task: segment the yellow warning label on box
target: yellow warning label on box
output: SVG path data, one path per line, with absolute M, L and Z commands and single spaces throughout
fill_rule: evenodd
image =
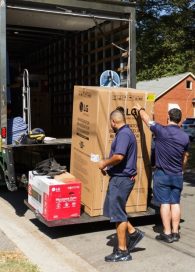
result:
M 156 97 L 157 96 L 153 93 L 149 93 L 147 96 L 147 101 L 154 101 Z

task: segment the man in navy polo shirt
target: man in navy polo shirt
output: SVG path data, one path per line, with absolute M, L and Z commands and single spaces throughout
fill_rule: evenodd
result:
M 156 168 L 154 173 L 153 182 L 154 183 L 153 187 L 154 199 L 160 206 L 160 213 L 164 230 L 161 234 L 156 236 L 156 239 L 169 243 L 180 240 L 179 225 L 181 216 L 180 201 L 181 192 L 183 188 L 183 171 L 187 162 L 189 139 L 188 135 L 180 129 L 178 125 L 181 120 L 182 114 L 180 109 L 176 108 L 170 109 L 168 112 L 167 126 L 163 126 L 150 120 L 149 116 L 141 106 L 138 103 L 135 107 L 138 111 L 141 118 L 154 134 L 155 138 L 155 164 Z
M 123 108 L 119 107 L 110 114 L 110 120 L 111 126 L 116 135 L 112 143 L 109 158 L 99 162 L 99 168 L 103 174 L 107 173 L 110 177 L 109 185 L 104 205 L 104 216 L 110 217 L 110 222 L 115 222 L 118 241 L 118 245 L 117 249 L 114 249 L 113 253 L 105 257 L 105 261 L 109 262 L 128 261 L 132 259 L 130 252 L 144 236 L 144 233 L 139 230 L 134 228 L 127 219 L 127 215 L 125 209 L 126 203 L 130 193 L 132 191 L 134 184 L 134 180 L 137 173 L 136 171 L 137 155 L 137 146 L 135 137 L 128 125 L 126 125 L 126 122 Z M 126 237 L 128 232 L 128 244 Z

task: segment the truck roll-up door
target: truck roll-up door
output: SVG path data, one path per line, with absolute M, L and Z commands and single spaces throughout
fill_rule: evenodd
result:
M 71 31 L 84 31 L 99 24 L 104 21 L 121 21 L 129 23 L 129 48 L 127 53 L 129 57 L 129 74 L 128 87 L 135 87 L 136 83 L 135 76 L 136 78 L 136 61 L 135 57 L 136 53 L 135 26 L 135 3 L 131 1 L 118 2 L 120 1 L 100 1 L 96 2 L 88 1 L 66 1 L 66 3 L 63 1 L 43 1 L 38 0 L 36 1 L 7 1 L 7 11 L 8 23 L 11 25 L 18 25 L 49 28 L 66 30 Z

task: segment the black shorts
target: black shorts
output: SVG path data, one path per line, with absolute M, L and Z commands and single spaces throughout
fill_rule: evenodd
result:
M 129 177 L 125 177 L 115 176 L 110 178 L 108 189 L 105 200 L 104 206 L 104 210 L 103 215 L 110 218 L 110 222 L 126 222 L 127 220 L 127 216 L 125 208 L 127 200 L 132 190 L 134 185 L 134 181 Z

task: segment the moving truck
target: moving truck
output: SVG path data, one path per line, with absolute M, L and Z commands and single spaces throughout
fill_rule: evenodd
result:
M 36 163 L 49 157 L 55 157 L 60 164 L 67 166 L 68 172 L 70 168 L 70 161 L 72 130 L 73 92 L 75 85 L 84 86 L 99 86 L 99 80 L 102 73 L 106 70 L 114 70 L 120 75 L 122 88 L 136 88 L 136 67 L 135 12 L 135 1 L 102 0 L 98 1 L 74 0 L 69 1 L 55 0 L 1 0 L 0 11 L 0 126 L 1 130 L 0 141 L 0 179 L 1 185 L 6 184 L 10 191 L 16 190 L 20 183 L 28 184 L 28 172 L 34 168 Z M 8 144 L 7 117 L 7 103 L 11 103 L 13 112 L 17 116 L 24 116 L 25 108 L 23 101 L 26 91 L 29 91 L 30 107 L 26 110 L 30 112 L 31 128 L 42 128 L 47 136 L 54 139 L 43 144 Z M 73 222 L 87 222 L 95 219 L 85 214 Z M 67 221 L 61 224 L 71 224 Z M 100 215 L 97 220 L 102 220 Z M 53 224 L 60 224 L 59 222 Z

